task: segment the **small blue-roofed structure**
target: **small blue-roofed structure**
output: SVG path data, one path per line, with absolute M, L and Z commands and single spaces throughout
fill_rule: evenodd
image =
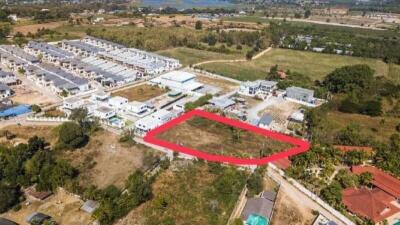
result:
M 21 115 L 27 113 L 31 112 L 31 107 L 28 105 L 20 105 L 16 106 L 10 107 L 0 110 L 0 117 L 12 117 Z
M 268 225 L 269 223 L 268 219 L 265 218 L 265 217 L 255 214 L 251 214 L 246 221 L 246 225 Z

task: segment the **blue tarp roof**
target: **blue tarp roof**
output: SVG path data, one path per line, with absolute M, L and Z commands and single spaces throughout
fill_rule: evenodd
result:
M 28 105 L 19 105 L 17 106 L 16 106 L 0 111 L 0 117 L 7 117 L 16 116 L 31 112 L 31 107 Z

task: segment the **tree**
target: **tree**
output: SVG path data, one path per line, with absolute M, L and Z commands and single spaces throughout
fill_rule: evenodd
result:
M 359 176 L 359 182 L 361 185 L 368 186 L 370 185 L 373 179 L 373 175 L 369 172 L 363 172 L 365 173 L 361 173 Z
M 71 111 L 71 115 L 70 113 L 69 119 L 72 120 L 76 121 L 81 127 L 85 121 L 87 121 L 88 112 L 86 108 L 76 108 Z
M 364 90 L 370 88 L 374 81 L 374 73 L 376 72 L 367 65 L 363 64 L 358 65 L 346 66 L 336 69 L 332 72 L 326 76 L 323 82 L 324 86 L 330 91 L 334 93 L 346 93 L 356 90 Z
M 198 20 L 197 22 L 196 20 L 195 26 L 196 31 L 197 30 L 201 30 L 202 28 L 202 21 Z
M 140 204 L 150 199 L 151 195 L 152 195 L 151 184 L 145 177 L 143 173 L 141 171 L 137 171 L 130 175 L 125 185 L 127 189 L 132 197 L 133 203 L 135 206 Z
M 312 10 L 309 9 L 305 10 L 304 17 L 305 18 L 309 18 L 311 15 L 311 11 Z
M 330 184 L 330 185 L 323 189 L 322 188 L 321 194 L 322 198 L 326 200 L 329 204 L 335 207 L 339 207 L 341 205 L 342 195 L 342 188 L 340 184 L 337 182 L 335 181 Z
M 42 111 L 40 107 L 37 105 L 35 104 L 31 106 L 32 111 L 36 113 L 40 113 Z
M 18 189 L 14 187 L 8 186 L 5 184 L 0 183 L 0 213 L 3 213 L 7 211 L 16 204 L 18 203 L 18 198 L 20 194 L 19 193 Z
M 345 153 L 344 160 L 345 163 L 350 166 L 356 165 L 360 165 L 361 164 L 368 159 L 368 155 L 365 151 L 357 150 L 352 150 L 354 151 L 349 151 Z
M 253 196 L 258 194 L 263 191 L 264 187 L 263 182 L 263 176 L 259 172 L 255 172 L 253 173 L 252 173 L 247 181 L 247 185 L 248 191 L 249 189 L 248 195 L 252 197 Z
M 88 139 L 83 130 L 77 123 L 73 122 L 65 122 L 60 126 L 58 134 L 58 147 L 62 148 L 73 149 L 78 148 L 83 146 L 87 143 Z
M 247 60 L 251 60 L 252 59 L 254 55 L 254 51 L 253 50 L 249 50 L 246 54 L 246 58 Z

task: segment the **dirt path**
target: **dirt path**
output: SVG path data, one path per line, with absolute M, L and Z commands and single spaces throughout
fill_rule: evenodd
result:
M 245 59 L 224 60 L 212 60 L 200 62 L 199 63 L 192 65 L 194 66 L 198 66 L 211 63 L 224 63 L 241 62 L 245 62 L 249 60 Z M 256 59 L 259 58 L 271 50 L 272 50 L 272 47 L 268 47 L 268 48 L 262 51 L 253 57 L 252 59 Z

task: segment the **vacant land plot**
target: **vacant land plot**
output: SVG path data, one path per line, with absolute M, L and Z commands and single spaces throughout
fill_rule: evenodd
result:
M 262 135 L 227 125 L 200 117 L 194 117 L 181 123 L 166 131 L 158 135 L 159 139 L 165 140 L 184 146 L 202 151 L 207 153 L 245 158 L 261 158 L 283 150 L 289 148 L 289 144 L 277 141 Z
M 92 135 L 88 144 L 88 145 L 81 149 L 70 152 L 65 152 L 62 157 L 66 158 L 74 166 L 78 168 L 80 172 L 79 179 L 83 185 L 88 185 L 92 184 L 102 188 L 112 184 L 118 187 L 123 187 L 124 183 L 130 174 L 143 166 L 143 162 L 146 155 L 155 152 L 151 149 L 139 144 L 127 147 L 118 142 L 119 137 L 112 133 L 105 131 L 100 131 Z
M 15 93 L 11 100 L 17 103 L 26 104 L 31 104 L 29 105 L 35 104 L 41 106 L 47 106 L 52 104 L 56 102 L 51 98 L 33 89 L 27 85 L 22 84 L 22 85 L 13 86 L 12 89 Z
M 132 211 L 128 216 L 116 224 L 119 225 L 157 225 L 164 224 L 187 225 L 226 225 L 226 224 L 241 191 L 245 184 L 246 176 L 244 172 L 231 167 L 222 167 L 218 169 L 218 173 L 212 173 L 210 168 L 205 164 L 197 163 L 193 164 L 189 161 L 173 161 L 171 165 L 172 169 L 167 170 L 158 176 L 153 186 L 154 198 L 140 207 Z
M 130 88 L 128 88 L 112 93 L 112 96 L 120 96 L 128 99 L 128 101 L 146 101 L 153 98 L 161 95 L 166 93 L 168 91 L 165 89 L 159 88 L 159 87 L 146 84 L 141 85 Z
M 58 22 L 53 22 L 38 24 L 31 24 L 27 25 L 15 26 L 13 29 L 13 33 L 15 33 L 19 32 L 25 35 L 29 33 L 29 32 L 33 34 L 37 32 L 40 29 L 53 29 L 61 26 L 65 24 L 67 22 L 60 21 L 56 21 Z
M 175 48 L 156 52 L 162 55 L 174 58 L 179 59 L 182 65 L 186 66 L 194 64 L 205 61 L 213 60 L 232 59 L 239 59 L 244 57 L 244 54 L 234 53 L 236 54 L 226 54 L 213 52 L 202 50 L 193 49 L 184 47 L 177 47 L 179 48 Z
M 285 225 L 289 224 L 294 225 L 306 225 L 311 224 L 315 217 L 312 213 L 311 209 L 304 207 L 301 203 L 297 203 L 282 191 L 281 190 L 278 194 L 277 200 L 275 204 L 275 208 L 273 216 L 270 224 L 277 225 Z
M 388 76 L 398 70 L 399 70 L 400 66 L 396 65 L 389 66 L 389 65 L 378 59 L 363 58 L 328 54 L 317 53 L 284 49 L 274 49 L 257 59 L 245 62 L 225 63 L 211 63 L 200 66 L 202 69 L 236 79 L 241 80 L 249 80 L 264 79 L 271 66 L 278 65 L 280 69 L 298 72 L 310 77 L 313 80 L 322 80 L 325 76 L 336 68 L 347 65 L 362 64 L 367 64 L 376 71 L 376 75 L 390 77 L 395 75 Z
M 4 217 L 12 220 L 16 222 L 21 225 L 29 225 L 25 220 L 31 214 L 35 212 L 41 212 L 51 216 L 58 224 L 67 225 L 85 225 L 89 224 L 92 220 L 91 215 L 87 213 L 80 210 L 80 208 L 83 204 L 83 201 L 79 198 L 61 189 L 59 189 L 57 193 L 51 196 L 43 202 L 33 202 L 27 205 L 27 202 L 23 202 L 20 210 L 16 212 L 11 210 L 3 215 Z

